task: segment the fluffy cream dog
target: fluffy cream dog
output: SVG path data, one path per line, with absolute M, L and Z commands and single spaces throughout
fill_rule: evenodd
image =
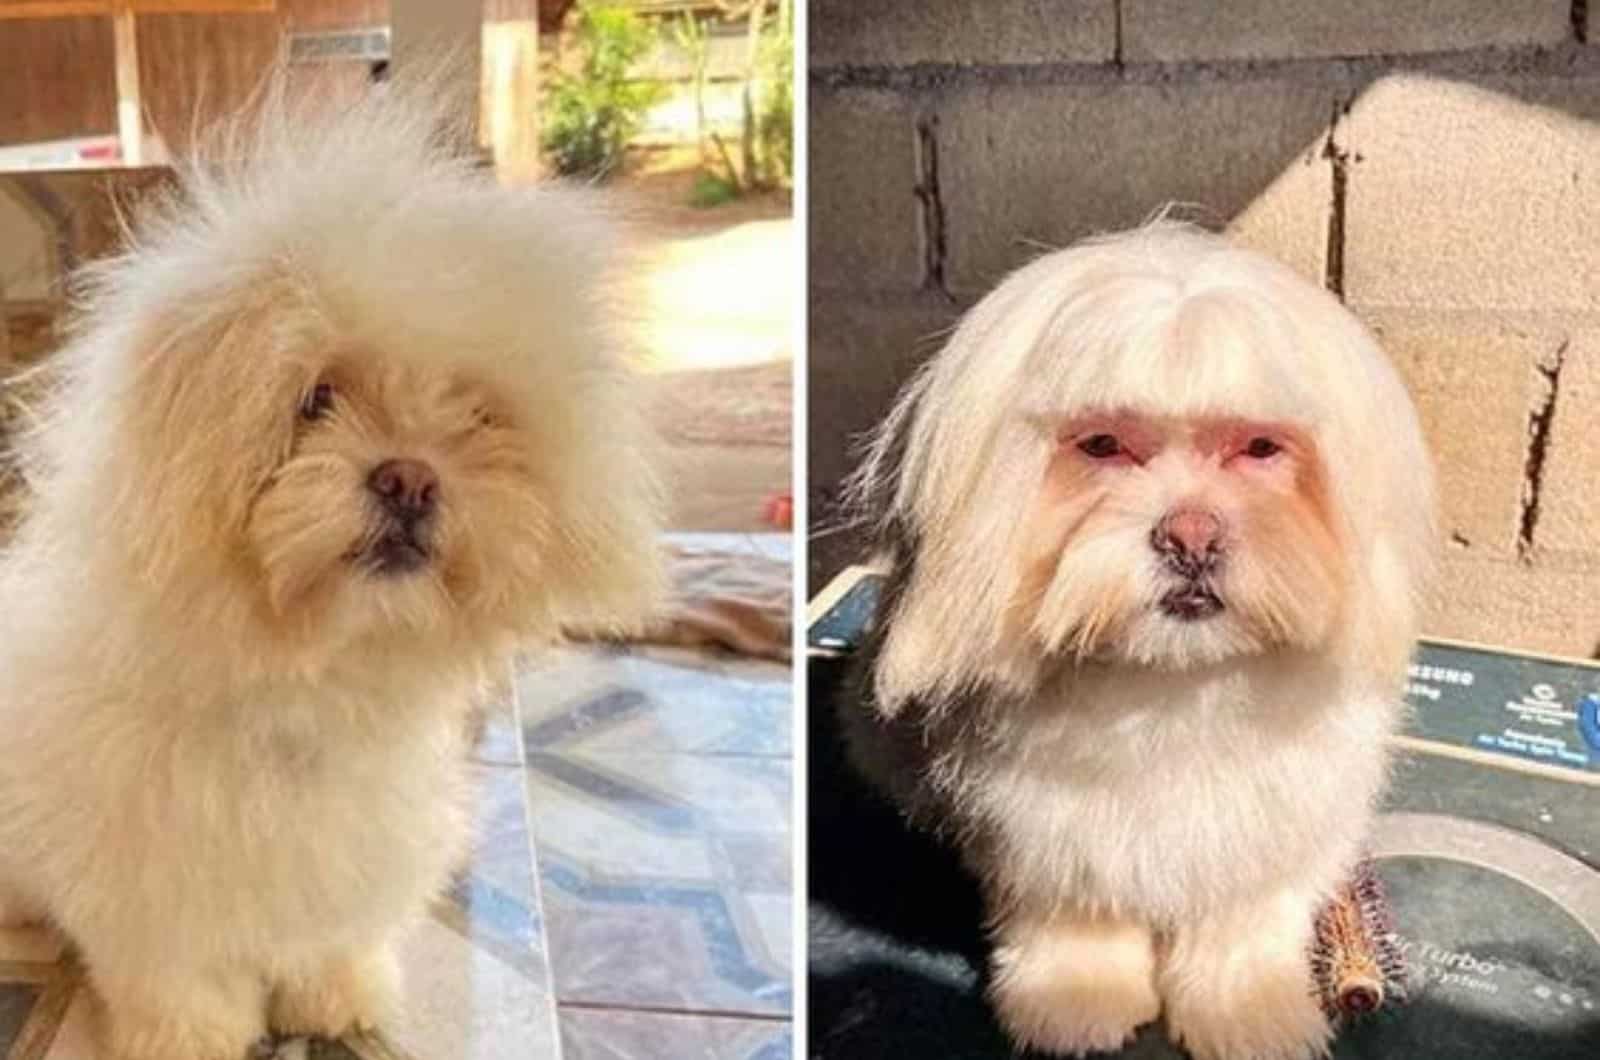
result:
M 877 524 L 890 574 L 865 673 L 867 708 L 850 716 L 855 757 L 921 822 L 951 834 L 984 884 L 994 940 L 990 996 L 1015 1041 L 1068 1056 L 1115 1049 L 1164 1010 L 1169 1033 L 1202 1060 L 1287 1060 L 1321 1053 L 1331 1032 L 1313 992 L 1307 959 L 1315 910 L 1357 858 L 1381 785 L 1434 534 L 1430 464 L 1406 390 L 1372 339 L 1338 301 L 1276 264 L 1187 227 L 1161 223 L 1047 256 L 1014 274 L 967 315 L 946 346 L 901 397 L 856 482 Z
M 106 1054 L 116 1060 L 237 1060 L 266 1031 L 331 1035 L 383 1022 L 396 1002 L 395 937 L 443 887 L 468 844 L 467 713 L 472 697 L 520 645 L 555 636 L 563 624 L 603 625 L 632 617 L 655 586 L 653 491 L 632 388 L 602 324 L 605 245 L 582 203 L 554 191 L 505 191 L 454 151 L 426 91 L 391 92 L 333 116 L 276 101 L 221 143 L 228 165 L 189 167 L 178 195 L 138 220 L 133 249 L 91 276 L 79 330 L 62 354 L 65 378 L 30 454 L 33 505 L 0 569 L 0 877 L 10 917 L 47 915 L 75 941 L 100 1001 Z

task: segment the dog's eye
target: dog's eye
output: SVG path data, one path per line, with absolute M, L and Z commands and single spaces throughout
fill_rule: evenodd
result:
M 307 421 L 314 421 L 322 417 L 331 409 L 334 398 L 334 390 L 331 384 L 325 382 L 316 384 L 302 399 L 299 411 L 301 419 Z
M 479 406 L 474 411 L 474 419 L 479 426 L 487 428 L 499 427 L 501 420 L 492 410 L 485 406 Z
M 1245 455 L 1253 459 L 1260 460 L 1268 459 L 1281 451 L 1281 446 L 1270 438 L 1264 437 L 1257 437 L 1250 440 L 1244 451 Z
M 1118 456 L 1124 452 L 1120 443 L 1114 435 L 1103 433 L 1098 433 L 1090 436 L 1078 442 L 1077 447 L 1086 455 L 1095 459 L 1108 459 Z

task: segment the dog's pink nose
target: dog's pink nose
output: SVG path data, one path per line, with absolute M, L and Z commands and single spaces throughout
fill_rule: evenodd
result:
M 431 513 L 437 501 L 439 489 L 438 477 L 429 465 L 419 460 L 403 459 L 391 459 L 378 464 L 370 473 L 367 482 L 368 487 L 386 509 L 395 515 L 405 518 L 420 518 Z
M 1191 507 L 1181 507 L 1168 512 L 1155 527 L 1153 543 L 1159 552 L 1177 551 L 1196 558 L 1203 557 L 1216 548 L 1222 532 L 1222 522 L 1216 514 L 1206 509 Z

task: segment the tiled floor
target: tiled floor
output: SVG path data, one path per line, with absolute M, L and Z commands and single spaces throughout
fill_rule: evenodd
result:
M 405 954 L 409 985 L 404 1020 L 379 1039 L 329 1043 L 284 1042 L 260 1055 L 285 1060 L 778 1060 L 790 1056 L 790 680 L 787 666 L 667 649 L 572 648 L 539 660 L 519 674 L 514 701 L 490 717 L 475 757 L 480 780 L 479 839 L 471 869 L 412 936 Z M 79 976 L 53 936 L 32 931 L 0 931 L 0 1057 L 4 1060 L 96 1060 L 87 1035 L 87 999 Z M 787 559 L 787 537 L 693 537 L 694 544 L 746 547 Z
M 546 938 L 566 1060 L 632 1057 L 773 1060 L 790 1055 L 791 872 L 790 867 L 790 680 L 787 666 L 665 649 L 568 651 L 522 673 L 519 685 L 529 798 L 542 885 Z M 761 542 L 766 552 L 787 539 Z

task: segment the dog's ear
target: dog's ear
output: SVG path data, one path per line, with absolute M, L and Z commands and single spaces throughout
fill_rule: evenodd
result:
M 1038 667 L 1032 653 L 1006 634 L 1005 612 L 1013 580 L 1006 559 L 1011 524 L 987 493 L 979 501 L 967 490 L 952 490 L 935 479 L 952 477 L 942 462 L 954 443 L 927 417 L 959 415 L 933 400 L 930 371 L 925 370 L 905 391 L 873 442 L 873 449 L 852 483 L 858 505 L 871 519 L 875 545 L 874 565 L 886 570 L 885 587 L 874 618 L 871 702 L 880 718 L 894 718 L 914 703 L 919 713 L 931 716 L 972 702 L 980 689 L 1008 693 L 1028 689 L 1038 680 Z
M 929 374 L 925 368 L 905 386 L 882 424 L 869 435 L 860 463 L 845 482 L 844 503 L 851 525 L 867 526 L 873 551 L 889 558 L 902 551 L 913 535 L 910 517 L 902 502 L 909 495 L 911 484 L 905 481 L 906 461 Z
M 846 504 L 855 524 L 868 528 L 873 566 L 883 570 L 884 580 L 864 651 L 873 674 L 869 698 L 877 714 L 890 719 L 900 712 L 906 698 L 894 690 L 893 684 L 878 680 L 877 672 L 902 611 L 919 562 L 920 538 L 909 503 L 914 484 L 905 481 L 912 434 L 917 422 L 928 377 L 926 369 L 905 386 L 885 420 L 871 436 L 861 463 L 846 484 Z
M 237 534 L 247 520 L 253 497 L 292 444 L 297 382 L 287 359 L 274 347 L 292 342 L 292 311 L 265 285 L 234 281 L 225 288 L 215 285 L 190 297 L 143 306 L 119 329 L 109 330 L 86 346 L 90 382 L 105 387 L 99 412 L 105 416 L 103 459 L 112 465 L 91 477 L 111 488 L 101 499 L 108 515 L 124 525 L 120 535 L 131 553 L 155 578 L 179 560 L 237 557 Z
M 877 680 L 877 672 L 893 627 L 904 603 L 907 591 L 915 575 L 918 556 L 918 537 L 905 518 L 890 517 L 877 527 L 875 551 L 877 565 L 883 567 L 883 578 L 879 594 L 862 649 L 866 679 L 861 682 L 864 698 L 879 716 L 889 720 L 900 713 L 907 700 Z

